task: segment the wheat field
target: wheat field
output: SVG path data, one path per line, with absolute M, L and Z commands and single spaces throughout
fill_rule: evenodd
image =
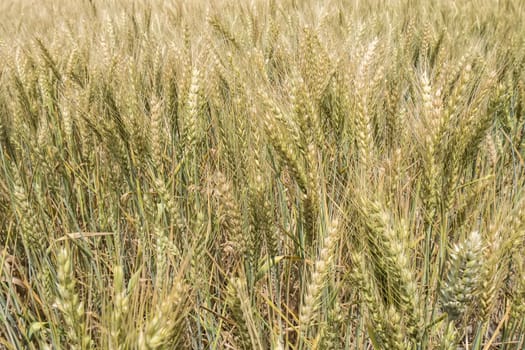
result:
M 162 1 L 130 0 L 2 0 L 0 12 L 0 349 L 386 349 L 525 350 L 525 3 L 518 0 L 324 0 Z

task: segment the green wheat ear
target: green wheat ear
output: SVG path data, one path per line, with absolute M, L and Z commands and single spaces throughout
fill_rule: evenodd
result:
M 453 246 L 449 254 L 449 269 L 444 283 L 441 290 L 441 297 L 444 310 L 451 320 L 455 320 L 463 316 L 475 299 L 479 293 L 479 286 L 481 274 L 482 262 L 482 249 L 483 247 L 481 237 L 478 231 L 472 231 L 465 240 Z

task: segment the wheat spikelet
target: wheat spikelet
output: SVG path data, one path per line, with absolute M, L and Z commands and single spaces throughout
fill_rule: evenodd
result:
M 525 313 L 525 270 L 524 261 L 520 261 L 518 266 L 516 270 L 516 278 L 515 282 L 517 285 L 516 292 L 513 297 L 512 303 L 512 307 L 511 316 L 517 320 L 521 319 Z
M 150 137 L 152 156 L 154 167 L 157 171 L 161 172 L 163 168 L 163 155 L 164 147 L 163 143 L 164 137 L 164 130 L 162 118 L 162 109 L 161 102 L 156 99 L 158 98 L 153 97 L 150 103 L 151 107 L 150 123 Z
M 314 235 L 314 230 L 316 223 L 319 210 L 319 189 L 321 185 L 319 170 L 318 152 L 314 144 L 310 144 L 307 148 L 308 170 L 307 174 L 308 182 L 308 191 L 304 199 L 304 210 L 306 234 L 309 242 L 311 242 Z
M 170 293 L 160 302 L 155 306 L 151 318 L 147 320 L 144 330 L 140 333 L 138 341 L 138 348 L 142 350 L 165 349 L 180 346 L 183 323 L 187 315 L 190 302 L 188 295 L 188 288 L 179 275 L 174 280 Z
M 170 224 L 174 226 L 178 230 L 178 234 L 181 235 L 185 230 L 185 222 L 180 210 L 177 205 L 174 195 L 168 188 L 165 181 L 162 177 L 157 177 L 154 182 L 162 203 L 164 207 L 170 221 Z
M 79 50 L 79 46 L 74 44 L 68 59 L 67 62 L 65 70 L 66 76 L 70 79 L 78 79 L 77 73 L 77 69 L 79 66 L 81 62 Z
M 429 22 L 426 22 L 423 31 L 421 49 L 421 53 L 422 57 L 426 59 L 428 57 L 429 53 L 430 46 L 433 40 L 433 34 L 432 36 L 431 26 Z
M 217 15 L 212 15 L 208 14 L 206 21 L 208 25 L 209 25 L 229 43 L 233 45 L 236 48 L 240 50 L 241 46 L 239 42 L 233 34 L 219 18 Z
M 486 108 L 490 90 L 492 89 L 495 83 L 495 73 L 491 72 L 483 81 L 479 90 L 474 97 L 471 108 L 467 117 L 464 122 L 465 126 L 459 128 L 460 135 L 457 148 L 459 149 L 461 160 L 467 161 L 475 157 L 481 143 L 486 137 L 489 129 L 492 124 L 493 120 Z
M 490 133 L 487 133 L 485 140 L 486 146 L 491 164 L 495 168 L 498 162 L 498 152 L 494 138 Z
M 7 123 L 3 120 L 3 116 L 4 112 L 2 112 L 2 114 L 0 117 L 0 146 L 3 146 L 7 144 L 8 136 L 8 130 L 6 124 Z M 3 102 L 3 101 L 0 101 L 0 108 L 4 109 Z
M 433 92 L 428 78 L 425 73 L 422 77 L 422 95 L 424 111 L 425 111 L 428 122 L 428 131 L 423 143 L 425 147 L 423 157 L 425 165 L 424 168 L 424 190 L 423 199 L 431 217 L 437 208 L 438 202 L 438 182 L 439 176 L 438 161 L 437 157 L 440 134 L 436 127 L 437 118 L 438 116 L 433 105 Z
M 222 224 L 226 232 L 227 244 L 231 246 L 229 250 L 238 258 L 243 258 L 248 252 L 250 245 L 249 237 L 243 232 L 243 224 L 241 210 L 234 196 L 233 190 L 230 183 L 222 173 L 216 173 L 214 181 L 216 185 L 214 192 L 219 200 L 219 214 L 222 215 Z
M 450 253 L 450 265 L 446 280 L 441 289 L 441 296 L 444 310 L 447 314 L 450 320 L 454 320 L 462 317 L 479 293 L 479 281 L 481 269 L 482 243 L 480 233 L 474 230 L 463 242 L 455 245 Z
M 42 289 L 41 298 L 50 304 L 50 305 L 54 303 L 55 299 L 55 294 L 54 290 L 55 282 L 54 277 L 52 271 L 51 263 L 48 263 L 43 266 L 38 268 L 37 275 L 38 280 L 41 281 L 41 285 Z
M 66 140 L 70 140 L 72 138 L 73 134 L 73 118 L 71 114 L 73 112 L 71 108 L 64 108 L 62 111 L 62 117 L 64 132 L 66 139 Z
M 257 324 L 254 319 L 255 315 L 253 310 L 248 292 L 246 283 L 245 279 L 235 278 L 231 282 L 236 293 L 236 296 L 238 300 L 238 307 L 242 317 L 244 323 L 248 332 L 250 340 L 250 349 L 264 349 L 263 342 L 260 336 L 260 332 L 257 328 Z
M 109 345 L 110 349 L 122 349 L 126 336 L 124 325 L 124 321 L 129 311 L 129 298 L 127 294 L 127 291 L 124 285 L 124 274 L 123 267 L 119 265 L 115 265 L 113 269 L 113 307 L 111 311 L 111 319 L 110 338 Z
M 306 194 L 308 187 L 308 179 L 301 160 L 296 152 L 295 152 L 290 148 L 289 140 L 283 136 L 281 131 L 277 128 L 277 123 L 273 120 L 269 114 L 267 114 L 264 120 L 264 126 L 267 132 L 268 137 L 290 172 L 292 176 L 296 181 L 301 190 Z M 279 118 L 283 118 L 279 110 L 274 109 L 274 114 Z
M 299 127 L 304 135 L 306 147 L 307 179 L 307 192 L 304 201 L 305 229 L 310 241 L 313 234 L 317 214 L 318 190 L 320 183 L 318 168 L 318 148 L 322 146 L 323 142 L 323 133 L 318 118 L 318 113 L 311 102 L 306 89 L 305 84 L 301 77 L 296 74 L 292 92 L 292 102 Z
M 251 349 L 253 345 L 251 337 L 255 330 L 250 330 L 249 327 L 254 325 L 246 323 L 252 320 L 253 315 L 244 315 L 244 311 L 242 306 L 242 302 L 246 303 L 250 300 L 245 300 L 241 302 L 241 298 L 246 298 L 246 295 L 239 295 L 239 289 L 242 288 L 242 282 L 237 278 L 236 278 L 231 280 L 226 289 L 226 301 L 229 307 L 231 313 L 236 322 L 237 331 L 235 337 L 236 345 L 242 349 Z
M 153 235 L 155 238 L 155 245 L 156 253 L 155 257 L 156 267 L 156 280 L 155 287 L 160 291 L 164 290 L 163 286 L 166 280 L 168 269 L 168 263 L 166 251 L 168 247 L 168 238 L 165 231 L 157 224 L 153 230 Z
M 327 275 L 332 266 L 334 258 L 335 248 L 339 238 L 339 224 L 337 220 L 333 219 L 326 231 L 326 234 L 323 240 L 323 246 L 315 263 L 311 276 L 310 281 L 307 287 L 299 312 L 299 325 L 302 336 L 306 338 L 308 335 L 308 329 L 311 327 L 319 305 L 319 298 L 323 288 L 326 283 Z
M 303 45 L 300 49 L 303 54 L 303 76 L 308 77 L 308 84 L 313 100 L 317 103 L 319 103 L 323 94 L 326 89 L 331 78 L 331 71 L 332 71 L 330 59 L 324 47 L 322 46 L 318 31 L 305 28 L 304 31 L 305 36 Z
M 31 68 L 30 70 L 28 59 L 23 57 L 20 49 L 17 49 L 15 54 L 13 67 L 24 88 L 25 91 L 29 91 L 34 84 L 33 83 L 36 79 L 35 74 L 30 74 L 35 72 Z
M 291 97 L 291 101 L 294 108 L 295 116 L 302 132 L 305 136 L 305 140 L 307 144 L 315 142 L 318 144 L 317 134 L 321 128 L 319 124 L 318 118 L 310 97 L 306 88 L 305 83 L 298 73 L 295 73 L 292 88 Z
M 322 323 L 322 327 L 318 334 L 320 338 L 319 345 L 318 349 L 334 349 L 338 348 L 342 346 L 341 327 L 343 327 L 345 323 L 345 318 L 343 310 L 341 307 L 341 304 L 336 295 L 336 297 L 328 313 L 326 321 Z
M 360 64 L 357 74 L 356 84 L 355 88 L 358 95 L 355 106 L 357 114 L 356 119 L 356 136 L 358 143 L 359 157 L 364 169 L 370 169 L 373 158 L 374 141 L 372 121 L 368 111 L 368 87 L 365 83 L 368 78 L 370 66 L 375 56 L 375 53 L 378 42 L 379 41 L 375 40 L 369 44 Z
M 398 310 L 392 305 L 391 305 L 386 312 L 386 314 L 383 320 L 384 324 L 384 330 L 386 337 L 386 344 L 388 349 L 396 349 L 401 350 L 407 348 L 407 344 L 405 343 L 403 331 L 400 325 L 401 325 L 402 317 Z
M 39 70 L 39 76 L 38 80 L 40 92 L 43 100 L 43 106 L 47 109 L 50 114 L 53 112 L 54 106 L 54 99 L 52 82 L 50 76 L 50 71 L 44 63 L 41 63 Z
M 461 103 L 466 97 L 468 85 L 471 76 L 472 70 L 471 64 L 465 64 L 461 71 L 460 75 L 459 80 L 454 87 L 451 95 L 448 100 L 446 112 L 446 115 L 449 120 L 457 119 L 462 107 Z M 466 61 L 468 57 L 464 56 L 460 61 Z M 460 67 L 458 64 L 458 68 Z
M 15 184 L 13 192 L 15 204 L 20 222 L 21 237 L 24 245 L 28 252 L 33 252 L 41 247 L 44 239 L 42 232 L 39 232 L 39 223 L 32 207 L 27 193 L 22 184 L 19 182 Z
M 407 230 L 402 223 L 397 223 L 393 220 L 392 216 L 381 203 L 360 197 L 360 210 L 365 227 L 366 243 L 370 250 L 371 258 L 375 271 L 377 280 L 385 284 L 380 287 L 379 292 L 387 302 L 387 308 L 394 305 L 396 309 L 404 314 L 403 322 L 409 335 L 413 341 L 417 341 L 420 334 L 419 326 L 418 293 L 416 283 L 413 279 L 409 259 Z
M 194 149 L 196 142 L 197 142 L 199 122 L 199 92 L 202 78 L 200 70 L 198 68 L 194 67 L 192 71 L 191 78 L 191 83 L 188 94 L 188 98 L 186 108 L 186 120 L 185 118 L 186 126 L 185 134 L 186 138 L 186 148 L 187 152 Z
M 375 292 L 376 288 L 374 280 L 370 278 L 365 256 L 360 252 L 354 250 L 351 254 L 351 258 L 353 265 L 351 274 L 351 278 L 360 292 L 361 302 L 365 305 L 367 313 L 367 317 L 366 321 L 372 326 L 373 332 L 371 335 L 373 337 L 377 336 L 380 342 L 384 344 L 388 343 L 387 335 L 385 333 L 384 325 L 382 321 L 384 317 L 382 306 Z
M 197 214 L 194 224 L 193 232 L 196 234 L 193 241 L 193 249 L 191 255 L 190 268 L 191 268 L 190 272 L 193 281 L 193 285 L 198 293 L 198 291 L 205 290 L 206 286 L 206 281 L 202 280 L 201 276 L 209 274 L 207 263 L 207 247 L 210 243 L 209 235 L 211 230 L 206 221 L 205 213 L 200 208 L 195 210 Z
M 58 293 L 56 303 L 63 314 L 66 323 L 68 340 L 69 346 L 73 349 L 89 349 L 91 344 L 91 339 L 88 333 L 85 321 L 84 306 L 80 300 L 75 287 L 76 283 L 69 253 L 66 248 L 62 248 L 57 253 L 56 259 L 57 263 L 57 272 L 58 286 L 57 284 Z
M 178 86 L 179 94 L 179 105 L 183 114 L 188 102 L 188 96 L 189 92 L 192 82 L 193 71 L 192 64 L 193 63 L 192 56 L 192 45 L 190 29 L 188 24 L 184 22 L 183 27 L 183 46 L 181 51 L 177 56 L 181 57 L 180 65 L 182 70 L 180 73 L 180 78 Z
M 513 255 L 517 253 L 517 249 L 525 242 L 525 237 L 522 232 L 524 225 L 523 217 L 525 200 L 520 199 L 516 205 L 500 223 L 495 223 L 490 227 L 487 242 L 487 247 L 484 252 L 484 262 L 480 271 L 479 292 L 479 299 L 478 303 L 481 307 L 480 314 L 481 318 L 485 320 L 491 315 L 497 302 L 497 298 L 501 290 L 505 276 L 509 273 L 507 264 Z
M 445 331 L 441 338 L 441 341 L 439 345 L 439 349 L 442 350 L 453 350 L 457 349 L 458 336 L 454 322 L 447 322 Z
M 251 213 L 251 223 L 254 229 L 257 233 L 255 237 L 259 236 L 263 236 L 264 238 L 269 257 L 274 257 L 278 254 L 279 246 L 279 240 L 275 233 L 275 227 L 273 227 L 272 218 L 272 204 L 269 200 L 267 195 L 268 189 L 265 179 L 262 177 L 263 173 L 263 167 L 261 163 L 261 159 L 258 151 L 256 150 L 253 156 L 254 175 L 250 177 L 252 179 L 249 183 L 252 210 Z M 260 136 L 254 135 L 255 139 L 258 140 Z

